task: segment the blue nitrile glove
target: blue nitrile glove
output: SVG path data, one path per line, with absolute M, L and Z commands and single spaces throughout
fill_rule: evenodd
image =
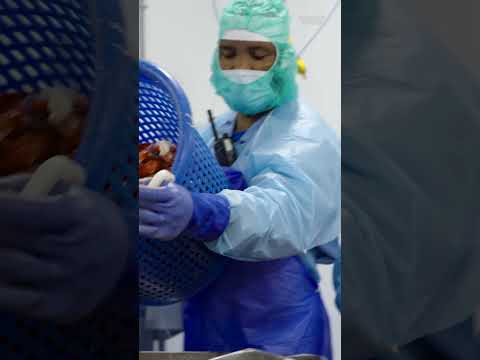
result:
M 248 186 L 244 178 L 242 173 L 232 168 L 228 167 L 223 167 L 224 173 L 228 180 L 230 185 L 229 189 L 232 190 L 238 190 L 242 191 L 246 189 Z
M 152 188 L 141 184 L 139 186 L 139 231 L 140 235 L 150 238 L 168 241 L 176 238 L 182 232 L 186 229 L 192 217 L 193 211 L 193 201 L 190 192 L 184 188 L 175 184 L 171 184 L 164 186 Z
M 63 187 L 64 191 L 39 199 L 29 199 L 21 198 L 18 193 L 28 181 L 28 176 L 0 178 L 0 311 L 13 313 L 19 316 L 63 322 L 73 321 L 87 315 L 107 297 L 116 285 L 125 266 L 129 247 L 128 232 L 119 209 L 107 199 L 98 194 L 79 187 Z
M 176 239 L 183 231 L 199 240 L 204 241 L 216 240 L 223 233 L 229 222 L 230 210 L 228 200 L 220 195 L 192 193 L 180 185 L 172 184 L 156 188 L 150 188 L 141 184 L 139 188 L 139 212 L 140 218 L 139 231 L 142 236 L 166 241 Z

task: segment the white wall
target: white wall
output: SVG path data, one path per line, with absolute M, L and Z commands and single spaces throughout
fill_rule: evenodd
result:
M 215 95 L 209 82 L 211 58 L 216 44 L 218 29 L 212 3 L 215 1 L 205 0 L 145 0 L 147 7 L 146 18 L 146 59 L 154 62 L 172 74 L 183 86 L 191 103 L 195 124 L 199 126 L 206 126 L 206 109 L 212 109 L 216 115 L 226 110 L 223 100 Z M 308 79 L 299 78 L 301 95 L 322 114 L 325 120 L 340 133 L 341 127 L 341 18 L 340 11 L 337 11 L 329 23 L 304 55 L 308 71 Z M 317 28 L 334 3 L 334 0 L 288 0 L 292 17 L 292 35 L 295 46 L 300 50 Z M 334 305 L 334 292 L 331 285 L 331 267 L 321 267 L 323 280 L 320 286 L 331 318 L 335 359 L 341 359 L 340 343 L 340 317 Z M 174 341 L 171 350 L 179 350 Z
M 211 58 L 216 44 L 218 28 L 211 0 L 177 0 L 173 1 L 157 0 L 146 0 L 147 7 L 146 20 L 146 58 L 155 62 L 173 75 L 183 86 L 190 100 L 195 121 L 202 125 L 206 124 L 206 110 L 212 108 L 217 115 L 227 109 L 222 99 L 216 96 L 209 82 Z M 309 72 L 307 80 L 298 77 L 302 96 L 316 108 L 333 127 L 340 131 L 341 103 L 341 60 L 340 52 L 341 48 L 340 11 L 337 11 L 333 18 L 305 54 L 304 58 Z M 321 18 L 333 4 L 333 0 L 319 2 L 318 0 L 289 0 L 292 16 L 292 35 L 296 47 L 301 49 L 317 28 Z

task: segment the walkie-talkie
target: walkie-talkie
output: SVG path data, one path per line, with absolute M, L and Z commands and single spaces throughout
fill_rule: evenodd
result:
M 215 140 L 214 149 L 217 160 L 221 166 L 230 166 L 237 160 L 237 156 L 232 138 L 225 133 L 220 139 L 214 123 L 214 118 L 211 110 L 208 110 L 208 114 L 210 123 L 211 124 Z

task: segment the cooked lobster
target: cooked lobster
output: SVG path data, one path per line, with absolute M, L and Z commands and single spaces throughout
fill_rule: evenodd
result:
M 37 94 L 31 95 L 20 93 L 0 94 L 0 176 L 32 171 L 43 162 L 56 155 L 62 155 L 73 156 L 80 143 L 89 107 L 87 98 L 79 95 L 70 90 L 62 88 L 49 88 Z
M 153 177 L 158 172 L 162 170 L 167 170 L 171 172 L 174 162 L 176 154 L 176 145 L 166 141 L 161 141 L 151 144 L 139 144 L 139 177 L 144 178 Z

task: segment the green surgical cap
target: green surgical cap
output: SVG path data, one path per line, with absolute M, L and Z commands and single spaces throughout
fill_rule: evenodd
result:
M 220 38 L 221 40 L 226 32 L 232 30 L 244 30 L 259 34 L 278 44 L 285 44 L 289 43 L 290 31 L 289 32 L 290 22 L 290 17 L 284 0 L 232 0 L 229 5 L 225 8 L 220 21 Z

